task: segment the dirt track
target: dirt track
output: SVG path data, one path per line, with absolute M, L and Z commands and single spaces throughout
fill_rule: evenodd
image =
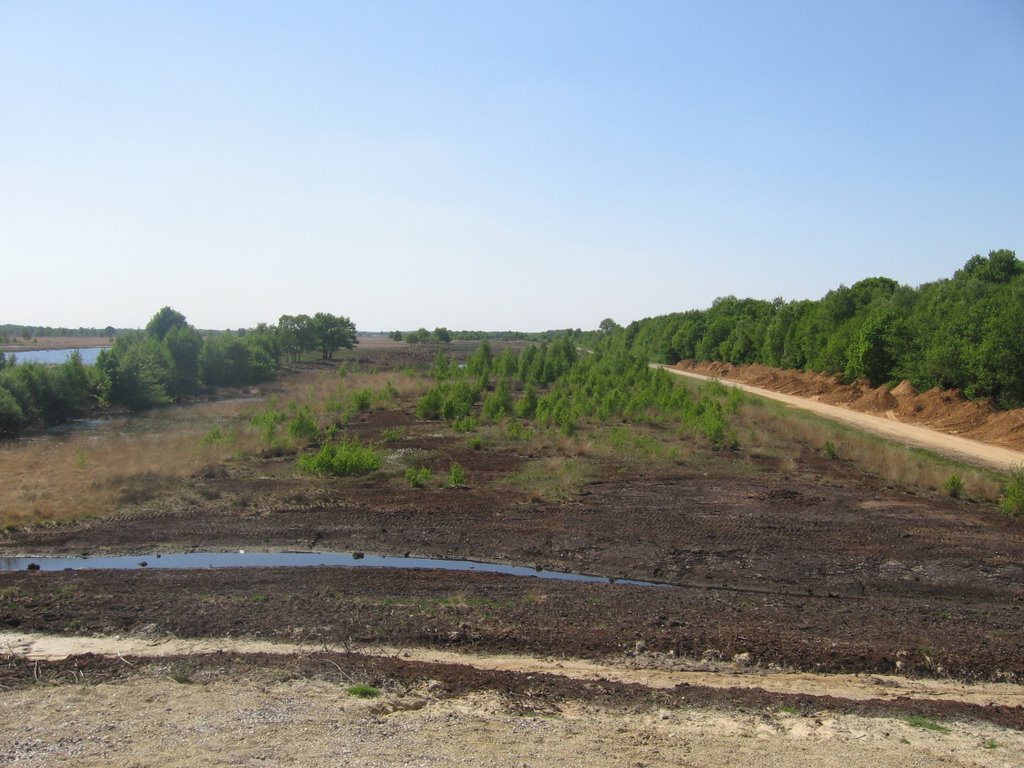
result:
M 40 637 L 6 633 L 0 640 L 23 660 L 5 671 L 0 717 L 11 725 L 0 732 L 0 761 L 24 766 L 129 764 L 134 765 L 484 765 L 508 768 L 527 766 L 801 766 L 809 764 L 850 768 L 895 765 L 1008 766 L 1024 749 L 1024 734 L 976 717 L 997 708 L 1006 713 L 1018 709 L 1019 687 L 881 678 L 756 673 L 719 664 L 716 672 L 690 672 L 650 666 L 651 659 L 600 665 L 581 661 L 441 653 L 424 649 L 364 649 L 361 653 L 222 638 L 198 640 Z M 376 676 L 387 680 L 381 697 L 361 701 L 346 693 L 349 682 Z M 955 718 L 940 726 L 929 716 L 940 711 Z M 909 701 L 918 707 L 918 720 L 905 719 Z M 67 652 L 90 651 L 61 663 Z M 40 667 L 40 657 L 56 661 Z
M 900 422 L 892 414 L 887 418 L 820 402 L 808 398 L 786 394 L 728 379 L 720 379 L 747 392 L 782 402 L 794 407 L 810 411 L 910 445 L 924 448 L 968 462 L 977 463 L 1004 470 L 1024 463 L 1024 453 L 1014 450 L 948 434 L 924 427 Z M 710 380 L 718 378 L 676 368 L 672 366 L 659 366 L 674 374 L 701 380 Z

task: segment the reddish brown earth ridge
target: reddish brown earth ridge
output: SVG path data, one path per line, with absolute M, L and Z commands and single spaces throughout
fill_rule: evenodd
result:
M 859 411 L 878 414 L 948 433 L 1017 450 L 1024 450 L 1024 408 L 1001 411 L 989 400 L 968 400 L 960 390 L 932 389 L 919 393 L 908 380 L 892 388 L 887 386 L 873 387 L 864 379 L 847 385 L 837 376 L 818 373 L 773 368 L 757 364 L 745 365 L 687 360 L 675 364 L 676 369 L 739 382 L 786 394 L 798 396 Z

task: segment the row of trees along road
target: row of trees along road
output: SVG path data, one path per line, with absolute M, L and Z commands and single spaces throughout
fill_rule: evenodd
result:
M 154 315 L 143 331 L 118 334 L 111 348 L 100 353 L 95 366 L 84 366 L 77 354 L 61 367 L 36 364 L 12 365 L 0 354 L 0 435 L 15 435 L 24 430 L 80 417 L 97 408 L 121 406 L 136 410 L 195 397 L 203 387 L 248 385 L 270 380 L 278 373 L 285 353 L 295 362 L 308 352 L 318 351 L 323 359 L 331 359 L 338 348 L 352 348 L 357 342 L 355 325 L 346 317 L 317 312 L 316 316 L 282 316 L 276 326 L 262 323 L 252 330 L 202 334 L 181 313 L 167 306 Z
M 962 389 L 969 398 L 992 398 L 1002 409 L 1024 405 L 1024 265 L 1010 249 L 973 256 L 951 277 L 912 288 L 885 277 L 873 277 L 831 291 L 821 299 L 796 301 L 718 298 L 709 309 L 688 311 L 637 321 L 622 329 L 609 319 L 587 342 L 606 348 L 624 348 L 649 359 L 671 364 L 683 359 L 741 364 L 755 363 L 841 375 L 847 381 L 865 377 L 875 386 L 907 379 L 921 391 L 935 387 Z

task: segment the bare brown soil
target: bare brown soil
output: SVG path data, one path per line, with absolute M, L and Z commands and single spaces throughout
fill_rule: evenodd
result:
M 863 412 L 878 414 L 902 421 L 1020 451 L 1024 450 L 1024 409 L 1001 411 L 989 400 L 968 400 L 960 390 L 931 389 L 920 394 L 908 380 L 891 389 L 887 386 L 875 387 L 862 380 L 847 385 L 837 376 L 811 372 L 778 369 L 758 364 L 745 365 L 687 360 L 675 364 L 677 369 L 739 382 L 786 394 L 798 396 Z
M 432 702 L 498 695 L 507 713 L 563 717 L 576 703 L 647 717 L 654 712 L 796 713 L 809 717 L 932 718 L 1023 731 L 1022 706 L 935 695 L 866 698 L 818 689 L 792 692 L 775 685 L 680 683 L 672 687 L 536 669 L 475 668 L 470 654 L 694 670 L 848 674 L 1019 683 L 1024 677 L 1024 521 L 999 514 L 994 506 L 933 495 L 911 495 L 809 447 L 796 447 L 796 460 L 686 445 L 677 460 L 599 452 L 585 438 L 567 445 L 506 441 L 477 448 L 440 423 L 418 422 L 408 402 L 394 409 L 371 411 L 350 427 L 365 440 L 377 440 L 387 427 L 402 430 L 387 449 L 443 476 L 453 460 L 467 468 L 467 488 L 411 488 L 400 479 L 327 480 L 299 475 L 290 456 L 241 459 L 210 466 L 183 484 L 155 485 L 111 518 L 5 533 L 0 553 L 156 553 L 192 549 L 317 549 L 484 560 L 663 582 L 672 589 L 561 582 L 473 573 L 332 568 L 0 573 L 0 631 L 51 635 L 263 640 L 336 650 L 289 654 L 237 651 L 169 657 L 75 655 L 65 659 L 33 661 L 14 651 L 0 670 L 0 702 L 39 683 L 115 685 L 182 677 L 215 688 L 245 677 L 266 693 L 287 680 L 371 682 L 401 697 L 433 685 Z M 357 351 L 342 362 L 384 368 L 428 360 L 436 350 L 384 345 Z M 544 475 L 583 466 L 576 483 L 552 493 Z M 427 653 L 455 652 L 464 662 L 429 660 Z M 642 428 L 655 440 L 677 440 L 656 426 Z M 978 754 L 955 764 L 986 764 L 977 738 Z M 359 651 L 377 646 L 398 649 L 394 655 Z M 570 764 L 552 755 L 537 764 Z

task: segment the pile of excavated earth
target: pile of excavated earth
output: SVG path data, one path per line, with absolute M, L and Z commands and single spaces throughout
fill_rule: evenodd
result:
M 676 364 L 676 369 L 734 381 L 785 394 L 804 397 L 821 402 L 863 412 L 881 414 L 897 420 L 928 427 L 935 430 L 1018 450 L 1024 450 L 1024 409 L 1000 410 L 989 400 L 968 400 L 960 390 L 935 388 L 921 393 L 907 380 L 892 388 L 886 385 L 874 387 L 864 379 L 846 385 L 838 376 L 806 371 L 778 369 L 758 364 L 745 365 L 687 360 Z

